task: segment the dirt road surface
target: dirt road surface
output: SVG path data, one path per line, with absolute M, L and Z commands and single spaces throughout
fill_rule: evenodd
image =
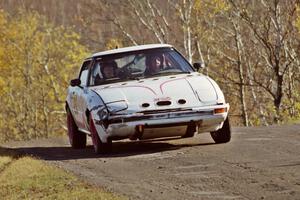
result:
M 279 199 L 300 199 L 300 124 L 284 126 L 259 127 L 243 128 L 233 128 L 232 142 L 225 144 L 215 144 L 208 134 L 202 134 L 186 139 L 161 140 L 142 142 L 133 142 L 125 141 L 113 143 L 113 153 L 103 156 L 95 155 L 91 145 L 83 150 L 75 150 L 70 148 L 66 138 L 56 138 L 6 144 L 7 147 L 14 148 L 21 152 L 32 155 L 72 172 L 89 183 L 99 185 L 110 191 L 127 196 L 131 199 L 145 200 L 150 199 L 189 199 Z

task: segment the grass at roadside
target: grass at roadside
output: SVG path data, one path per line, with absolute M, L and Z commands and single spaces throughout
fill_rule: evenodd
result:
M 19 157 L 13 152 L 0 147 L 0 198 L 3 199 L 103 199 L 114 200 L 125 199 L 125 198 L 106 192 L 101 189 L 82 182 L 70 173 L 56 167 L 50 166 L 39 160 L 27 156 L 23 157 Z

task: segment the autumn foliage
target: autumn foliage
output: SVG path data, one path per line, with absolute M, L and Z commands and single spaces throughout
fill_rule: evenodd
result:
M 65 95 L 69 80 L 77 74 L 81 59 L 85 56 L 86 50 L 83 46 L 78 43 L 79 35 L 75 33 L 70 29 L 63 27 L 56 27 L 50 23 L 43 17 L 34 12 L 26 12 L 20 11 L 16 16 L 10 16 L 2 10 L 0 16 L 0 100 L 1 98 L 0 107 L 0 141 L 12 139 L 26 139 L 62 133 L 65 122 L 64 111 L 64 107 Z

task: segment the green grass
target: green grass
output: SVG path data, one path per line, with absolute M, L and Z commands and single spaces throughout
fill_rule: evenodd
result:
M 126 199 L 126 198 L 106 192 L 100 188 L 86 184 L 70 173 L 56 167 L 48 165 L 42 161 L 27 156 L 23 157 L 19 157 L 13 152 L 5 150 L 0 148 L 0 198 L 3 199 L 104 199 L 113 200 Z

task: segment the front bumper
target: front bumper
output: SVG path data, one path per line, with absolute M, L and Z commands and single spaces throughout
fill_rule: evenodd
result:
M 225 104 L 219 105 L 201 107 L 188 109 L 166 110 L 159 110 L 140 112 L 127 115 L 123 115 L 111 116 L 108 121 L 108 126 L 104 132 L 98 131 L 98 133 L 103 142 L 107 141 L 108 138 L 113 139 L 135 138 L 146 139 L 164 137 L 181 136 L 186 133 L 186 127 L 189 125 L 194 125 L 198 128 L 198 133 L 215 131 L 222 127 L 224 121 L 228 114 L 229 104 Z M 99 129 L 102 123 L 96 123 L 96 128 Z M 220 109 L 224 111 L 216 113 L 215 111 Z

